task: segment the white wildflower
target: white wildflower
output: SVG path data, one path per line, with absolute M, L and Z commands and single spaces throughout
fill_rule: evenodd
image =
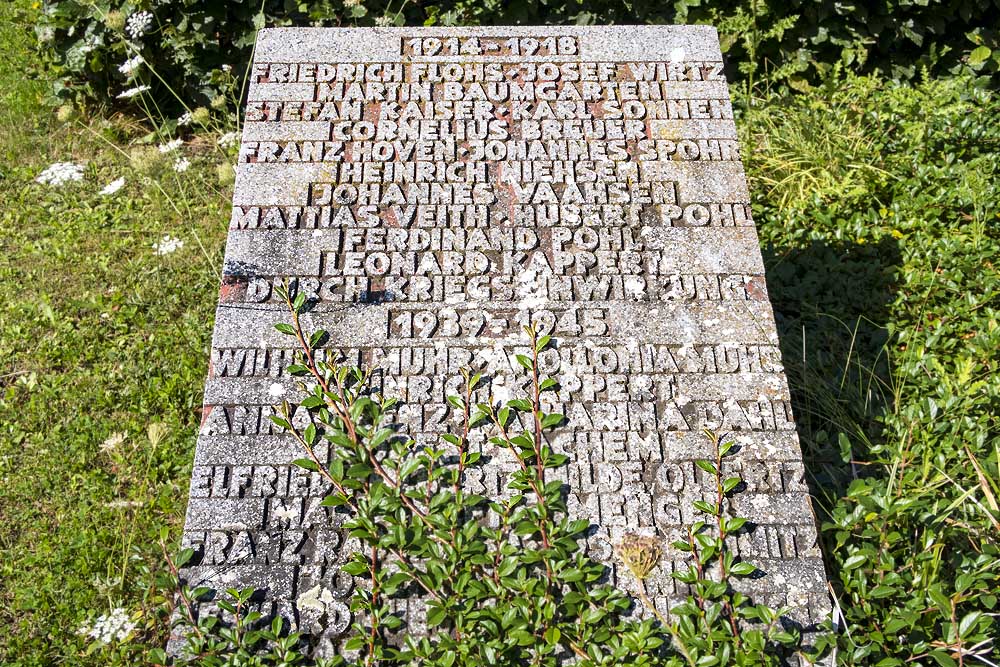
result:
M 173 165 L 173 168 L 176 172 L 181 173 L 185 172 L 190 166 L 190 161 L 185 157 L 181 157 L 176 159 Z
M 127 20 L 125 30 L 133 39 L 137 39 L 143 36 L 149 29 L 152 25 L 153 19 L 153 14 L 148 11 L 142 11 L 132 14 Z
M 84 168 L 83 165 L 77 164 L 70 162 L 58 162 L 51 165 L 40 174 L 35 180 L 39 183 L 60 186 L 70 181 L 82 181 Z
M 176 150 L 181 147 L 184 143 L 182 139 L 178 138 L 170 141 L 164 144 L 159 145 L 158 149 L 160 153 L 168 153 Z
M 123 444 L 127 436 L 122 432 L 113 432 L 100 446 L 100 450 L 104 453 L 110 453 L 116 449 L 122 444 Z
M 239 132 L 227 132 L 220 136 L 217 143 L 220 147 L 227 148 L 236 144 L 239 140 Z
M 186 112 L 176 120 L 179 126 L 184 126 L 189 125 L 192 121 L 192 116 L 191 112 Z
M 124 608 L 116 608 L 109 613 L 98 617 L 92 624 L 84 623 L 78 630 L 78 634 L 87 636 L 98 642 L 106 644 L 127 639 L 136 628 L 136 623 L 130 619 L 128 614 Z
M 127 59 L 118 69 L 120 73 L 130 77 L 134 74 L 139 66 L 145 62 L 143 56 L 137 55 L 132 58 Z
M 125 183 L 125 177 L 120 177 L 112 181 L 105 186 L 99 193 L 101 195 L 111 195 L 115 193 L 123 187 Z
M 228 64 L 224 64 L 221 66 L 221 70 L 228 73 L 232 70 L 232 66 Z
M 157 255 L 164 255 L 172 253 L 183 247 L 184 244 L 182 240 L 169 236 L 171 235 L 166 235 L 158 242 L 153 244 L 152 247 Z
M 379 27 L 389 27 L 394 25 L 393 18 L 388 16 L 384 15 L 375 19 L 375 25 Z
M 40 42 L 48 42 L 52 41 L 55 37 L 55 29 L 49 26 L 44 26 L 46 27 L 36 28 L 36 33 L 37 37 Z
M 128 99 L 140 94 L 146 91 L 150 90 L 150 86 L 146 85 L 141 85 L 126 90 L 121 93 L 116 97 L 119 99 Z

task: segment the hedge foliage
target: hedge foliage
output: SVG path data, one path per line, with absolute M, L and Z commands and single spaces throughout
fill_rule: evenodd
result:
M 122 3 L 105 0 L 46 0 L 35 25 L 43 55 L 51 60 L 60 76 L 54 91 L 56 97 L 110 101 L 137 83 L 119 68 L 125 60 L 140 54 L 151 69 L 139 83 L 153 86 L 154 97 L 169 107 L 201 105 L 221 96 L 234 99 L 233 77 L 222 66 L 239 66 L 249 61 L 257 28 L 273 26 L 545 24 L 711 23 L 719 27 L 732 72 L 751 84 L 765 78 L 772 83 L 802 88 L 820 79 L 837 62 L 865 71 L 879 69 L 896 79 L 914 79 L 924 67 L 933 72 L 972 70 L 981 75 L 995 76 L 1000 63 L 997 31 L 991 28 L 1000 10 L 1000 0 L 850 0 L 835 2 L 824 0 L 555 0 L 441 0 L 421 2 L 406 0 L 148 0 Z

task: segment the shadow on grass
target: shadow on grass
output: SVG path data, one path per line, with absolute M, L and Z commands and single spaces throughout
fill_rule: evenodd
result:
M 880 417 L 893 406 L 893 394 L 887 350 L 889 305 L 892 301 L 896 273 L 902 261 L 896 240 L 887 238 L 873 245 L 850 242 L 811 241 L 808 245 L 763 248 L 769 294 L 776 314 L 782 354 L 791 390 L 791 397 L 812 494 L 819 501 L 816 509 L 821 514 L 844 493 L 853 478 L 870 473 L 865 464 L 870 443 L 881 437 Z

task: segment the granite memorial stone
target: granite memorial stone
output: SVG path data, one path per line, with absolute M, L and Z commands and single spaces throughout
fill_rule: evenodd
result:
M 481 368 L 490 380 L 484 392 L 499 399 L 518 391 L 510 358 L 525 344 L 522 326 L 532 322 L 559 343 L 542 357 L 546 372 L 562 381 L 549 400 L 569 421 L 550 441 L 572 459 L 564 470 L 572 515 L 594 522 L 587 550 L 611 568 L 611 580 L 628 591 L 637 585 L 615 561 L 613 546 L 628 532 L 663 538 L 663 559 L 646 586 L 664 612 L 685 593 L 669 573 L 686 567 L 687 555 L 669 547 L 698 517 L 690 504 L 708 493 L 712 482 L 693 462 L 707 453 L 704 427 L 725 433 L 740 445 L 739 472 L 747 483 L 735 506 L 755 527 L 733 538 L 735 549 L 766 574 L 745 584 L 757 601 L 791 608 L 790 617 L 809 626 L 829 611 L 825 576 L 779 350 L 716 31 L 705 26 L 343 29 L 268 29 L 260 32 L 252 70 L 204 408 L 183 540 L 196 556 L 182 574 L 191 586 L 258 588 L 261 611 L 283 616 L 334 650 L 349 626 L 353 579 L 339 570 L 351 548 L 322 499 L 328 490 L 320 477 L 290 464 L 302 455 L 295 441 L 269 420 L 275 404 L 303 396 L 286 370 L 296 350 L 273 326 L 289 317 L 275 289 L 286 283 L 316 304 L 302 321 L 331 333 L 326 358 L 379 369 L 375 382 L 384 394 L 401 398 L 404 428 L 419 441 L 436 442 L 454 418 L 445 396 L 457 392 L 461 367 Z M 499 453 L 464 481 L 471 491 L 498 495 L 514 462 Z

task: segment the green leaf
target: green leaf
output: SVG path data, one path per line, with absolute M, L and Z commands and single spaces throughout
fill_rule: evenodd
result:
M 360 576 L 369 573 L 369 567 L 367 563 L 355 560 L 345 564 L 341 567 L 342 571 L 353 576 Z
M 314 395 L 310 395 L 301 401 L 301 406 L 310 409 L 318 407 L 325 405 L 325 401 L 321 398 Z
M 517 360 L 520 365 L 529 370 L 533 369 L 533 363 L 531 358 L 525 355 L 521 354 L 517 354 L 516 357 Z
M 716 515 L 717 511 L 714 503 L 709 503 L 705 501 L 701 500 L 697 500 L 692 503 L 695 508 L 701 511 L 712 515 Z
M 970 630 L 978 621 L 982 616 L 982 612 L 976 611 L 969 613 L 962 618 L 959 624 L 959 636 L 964 638 L 968 635 Z
M 717 471 L 716 466 L 711 462 L 704 459 L 700 459 L 695 461 L 697 467 L 712 475 L 716 475 Z
M 541 421 L 541 427 L 544 429 L 556 426 L 560 423 L 565 419 L 564 415 L 557 413 L 553 413 L 544 416 Z
M 305 458 L 300 458 L 293 461 L 293 465 L 297 466 L 306 470 L 314 472 L 319 472 L 319 467 L 313 460 Z
M 446 614 L 446 610 L 440 606 L 435 604 L 428 604 L 428 610 L 426 620 L 428 626 L 433 627 L 441 624 L 445 620 Z
M 732 573 L 738 576 L 748 576 L 753 574 L 757 570 L 756 566 L 744 561 L 734 564 L 731 570 Z
M 737 531 L 743 527 L 747 523 L 747 519 L 742 517 L 734 517 L 726 520 L 726 528 L 727 532 L 732 533 Z
M 269 415 L 270 420 L 276 425 L 284 429 L 288 430 L 292 429 L 290 423 L 285 419 L 281 417 L 274 415 Z
M 957 662 L 945 651 L 941 649 L 936 649 L 929 652 L 929 655 L 942 667 L 957 667 Z
M 868 557 L 859 554 L 850 557 L 842 564 L 841 569 L 847 571 L 855 569 L 868 561 Z
M 309 348 L 314 349 L 318 347 L 327 335 L 326 331 L 322 329 L 318 329 L 311 334 L 309 341 Z
M 296 331 L 292 325 L 287 323 L 276 323 L 274 326 L 276 330 L 282 333 L 289 335 L 296 335 Z
M 319 505 L 326 507 L 338 507 L 347 504 L 348 500 L 343 494 L 337 493 L 325 496 Z
M 514 533 L 520 536 L 530 535 L 538 531 L 538 526 L 530 521 L 520 521 L 515 527 Z
M 982 45 L 973 50 L 969 55 L 968 59 L 968 63 L 973 66 L 980 65 L 990 58 L 992 52 L 990 48 L 984 45 Z
M 311 447 L 315 443 L 317 436 L 317 430 L 314 424 L 310 423 L 305 429 L 303 433 L 303 439 L 306 444 Z

